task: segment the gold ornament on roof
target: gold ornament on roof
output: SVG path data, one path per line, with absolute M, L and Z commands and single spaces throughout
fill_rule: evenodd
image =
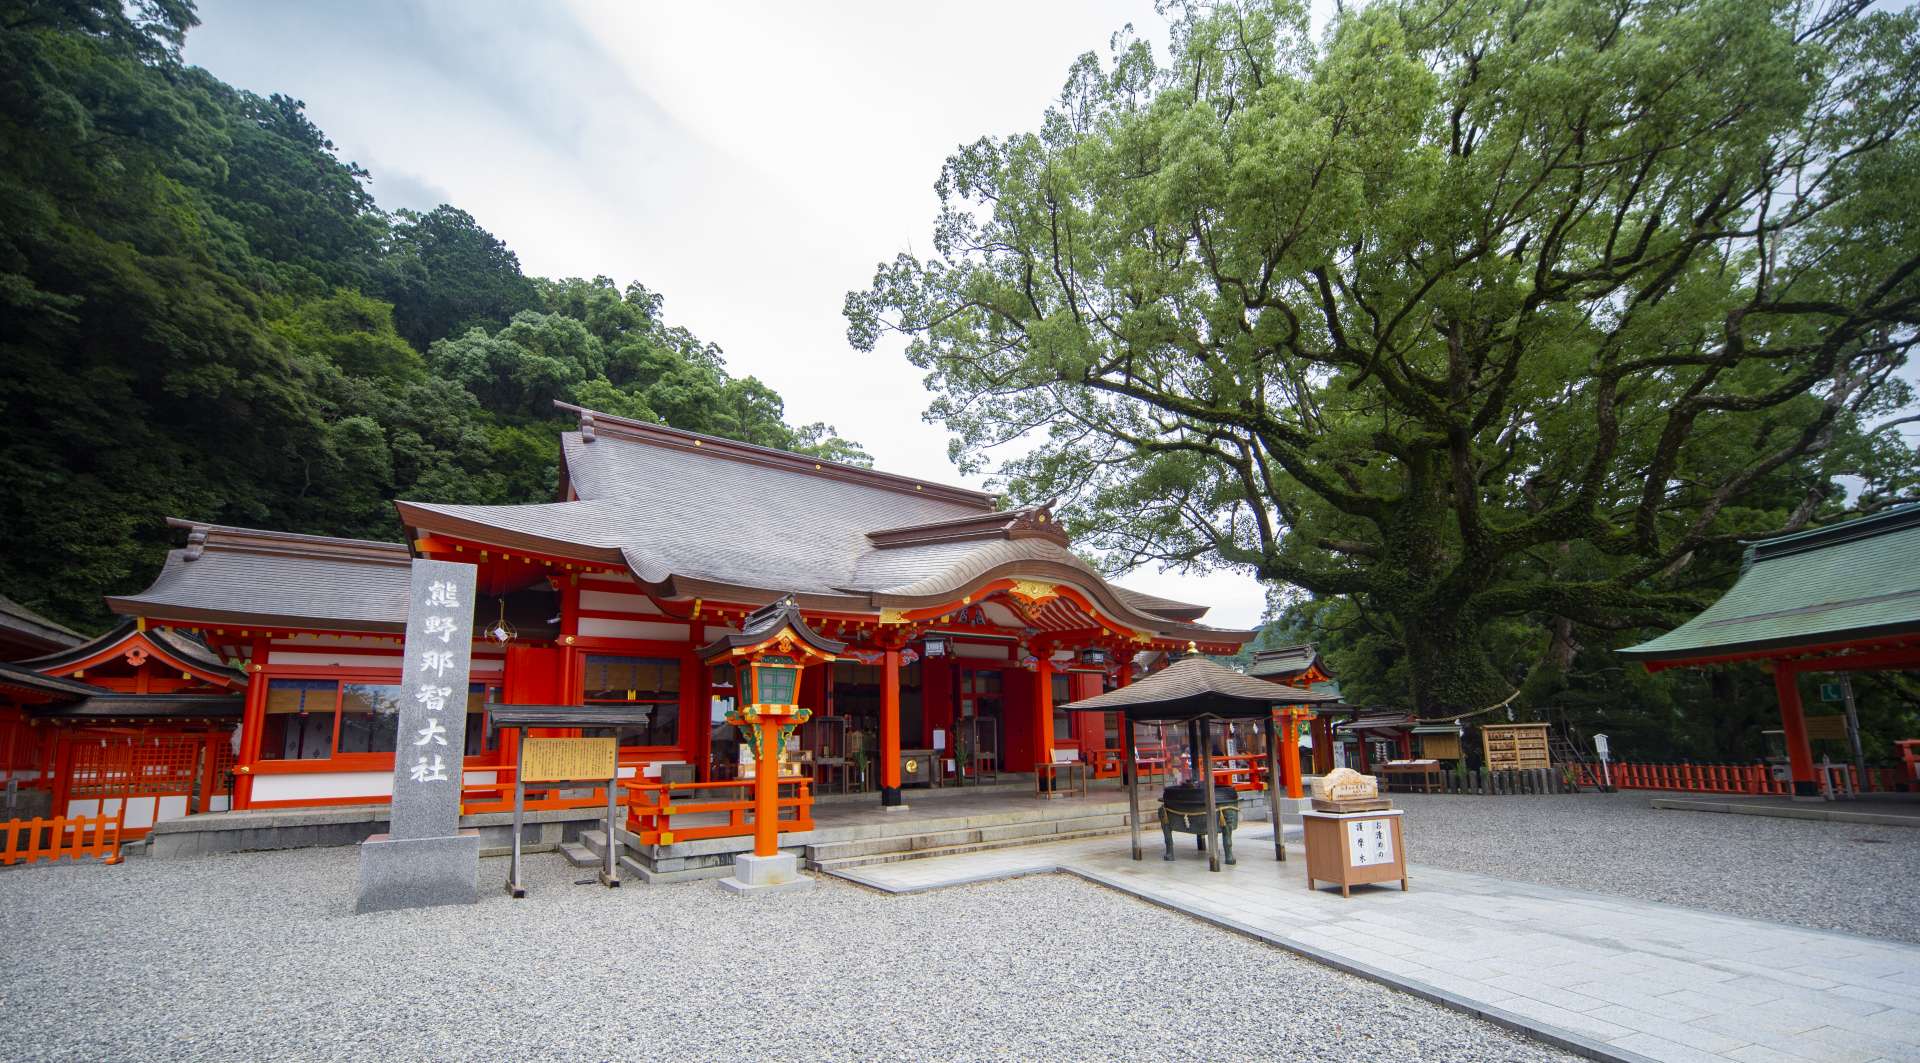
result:
M 1036 605 L 1059 597 L 1056 585 L 1042 581 L 1028 580 L 1014 580 L 1013 585 L 1009 590 L 1010 594 Z

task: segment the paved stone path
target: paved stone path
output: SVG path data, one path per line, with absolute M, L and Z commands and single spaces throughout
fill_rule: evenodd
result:
M 1412 865 L 1412 892 L 1391 887 L 1360 887 L 1346 900 L 1334 888 L 1306 889 L 1304 853 L 1294 844 L 1284 865 L 1271 860 L 1271 829 L 1253 824 L 1235 839 L 1239 864 L 1214 875 L 1191 845 L 1176 844 L 1177 861 L 1160 860 L 1158 835 L 1148 835 L 1145 861 L 1131 861 L 1125 835 L 860 867 L 839 876 L 893 893 L 1048 871 L 1067 872 L 1248 934 L 1598 1058 L 1621 1060 L 1869 1063 L 1880 1060 L 1920 1061 L 1920 946 L 1793 927 L 1716 913 Z

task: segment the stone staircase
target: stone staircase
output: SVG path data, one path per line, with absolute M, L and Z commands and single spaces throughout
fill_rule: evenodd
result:
M 805 867 L 830 873 L 863 866 L 1108 835 L 1128 830 L 1128 815 L 1122 812 L 891 836 L 809 844 L 804 847 Z

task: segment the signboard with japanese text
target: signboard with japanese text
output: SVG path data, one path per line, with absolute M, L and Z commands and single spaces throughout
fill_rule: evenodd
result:
M 521 747 L 521 777 L 527 783 L 603 780 L 615 777 L 618 767 L 618 743 L 615 737 L 550 737 L 525 739 Z
M 1362 867 L 1395 863 L 1395 859 L 1392 824 L 1385 818 L 1373 819 L 1351 820 L 1346 823 L 1349 866 Z
M 396 839 L 442 837 L 456 834 L 463 777 L 465 724 L 475 610 L 476 568 L 470 564 L 417 559 L 412 565 L 391 812 L 390 836 Z

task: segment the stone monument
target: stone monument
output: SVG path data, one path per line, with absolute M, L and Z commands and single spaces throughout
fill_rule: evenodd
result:
M 477 902 L 478 833 L 458 829 L 477 570 L 470 564 L 416 559 L 412 565 L 389 831 L 366 839 L 361 848 L 358 912 Z

